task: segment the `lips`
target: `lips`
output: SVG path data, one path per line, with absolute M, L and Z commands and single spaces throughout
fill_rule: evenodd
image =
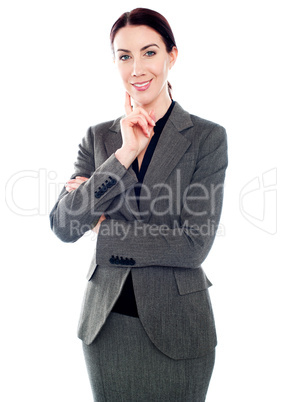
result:
M 147 90 L 150 86 L 152 79 L 148 81 L 132 83 L 132 86 L 138 91 L 143 91 Z

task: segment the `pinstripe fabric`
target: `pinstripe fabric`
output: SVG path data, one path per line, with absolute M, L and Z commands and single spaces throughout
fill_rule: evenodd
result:
M 195 359 L 174 360 L 168 357 L 158 350 L 149 339 L 138 318 L 126 316 L 116 313 L 111 313 L 106 323 L 93 343 L 89 345 L 82 343 L 94 399 L 95 402 L 197 402 L 204 402 L 213 368 L 215 354 L 214 350 L 205 356 Z
M 216 230 L 220 217 L 223 195 L 223 185 L 227 163 L 227 142 L 225 129 L 219 125 L 189 114 L 176 102 L 162 133 L 144 179 L 145 193 L 141 191 L 140 210 L 137 205 L 134 189 L 137 179 L 131 166 L 127 171 L 114 156 L 114 152 L 121 146 L 120 120 L 100 124 L 90 129 L 81 144 L 75 168 L 77 176 L 92 171 L 90 179 L 76 191 L 69 194 L 62 193 L 51 215 L 53 230 L 63 241 L 74 241 L 84 233 L 72 231 L 72 218 L 84 228 L 104 211 L 108 218 L 102 222 L 87 277 L 88 281 L 79 321 L 78 336 L 87 344 L 91 344 L 100 331 L 120 294 L 127 276 L 131 270 L 139 317 L 147 334 L 155 345 L 164 353 L 173 358 L 196 358 L 204 355 L 216 347 L 216 331 L 208 291 L 211 282 L 207 278 L 201 266 L 208 254 L 215 238 Z M 97 200 L 93 195 L 110 177 L 114 178 L 117 182 Z

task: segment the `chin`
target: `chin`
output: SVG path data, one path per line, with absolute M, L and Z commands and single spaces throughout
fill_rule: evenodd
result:
M 139 105 L 140 106 L 145 106 L 152 103 L 153 102 L 155 98 L 154 97 L 144 93 L 145 94 L 137 94 L 131 95 L 131 97 L 135 103 Z

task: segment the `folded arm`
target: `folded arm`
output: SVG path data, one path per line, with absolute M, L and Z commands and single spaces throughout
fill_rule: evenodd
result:
M 87 134 L 80 145 L 77 160 L 75 164 L 75 172 L 68 183 L 68 186 L 63 188 L 58 200 L 50 214 L 50 220 L 51 228 L 60 239 L 65 242 L 75 242 L 87 231 L 91 229 L 98 222 L 100 217 L 104 213 L 115 198 L 136 183 L 136 179 L 119 161 L 113 153 L 102 165 L 95 169 L 91 129 L 89 129 Z M 83 177 L 79 186 L 75 186 L 75 182 L 71 180 L 78 177 Z
M 155 123 L 152 116 L 143 109 L 139 107 L 132 111 L 130 97 L 126 92 L 125 108 L 126 116 L 120 121 L 122 138 L 122 146 L 101 165 L 97 169 L 95 166 L 93 136 L 91 127 L 81 143 L 75 167 L 76 172 L 71 178 L 71 180 L 80 176 L 90 180 L 82 180 L 74 191 L 68 191 L 73 190 L 72 186 L 63 189 L 56 204 L 50 214 L 51 227 L 58 237 L 65 242 L 73 242 L 77 240 L 87 231 L 92 228 L 98 223 L 101 216 L 108 208 L 116 197 L 123 193 L 136 183 L 138 179 L 129 173 L 128 169 L 133 161 L 146 147 L 152 134 Z

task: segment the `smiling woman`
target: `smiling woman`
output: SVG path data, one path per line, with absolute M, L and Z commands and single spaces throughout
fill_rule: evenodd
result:
M 154 110 L 156 119 L 162 117 L 169 106 L 171 102 L 167 81 L 169 71 L 173 66 L 177 58 L 177 49 L 175 45 L 168 54 L 166 46 L 159 33 L 147 26 L 135 26 L 129 25 L 118 31 L 114 37 L 113 46 L 115 59 L 125 88 L 132 98 L 134 106 L 142 106 L 146 111 Z M 161 104 L 158 99 L 162 99 Z
M 134 107 L 141 106 L 148 112 L 153 109 L 157 120 L 164 115 L 170 104 L 171 100 L 168 89 L 167 79 L 169 70 L 172 68 L 177 58 L 177 49 L 175 45 L 169 53 L 168 53 L 164 42 L 159 34 L 152 28 L 145 26 L 133 26 L 129 25 L 118 31 L 115 36 L 113 44 L 115 59 L 125 88 L 133 100 Z M 158 99 L 162 99 L 161 104 Z
M 122 15 L 112 27 L 111 40 L 114 59 L 125 89 L 125 116 L 89 128 L 80 145 L 74 173 L 68 181 L 50 215 L 52 229 L 62 241 L 75 242 L 88 230 L 93 230 L 97 236 L 96 247 L 87 278 L 88 282 L 80 317 L 78 335 L 83 342 L 83 349 L 95 401 L 180 401 L 201 402 L 205 399 L 214 364 L 216 340 L 216 331 L 208 289 L 211 285 L 201 266 L 212 246 L 220 218 L 223 195 L 223 186 L 227 164 L 227 145 L 225 129 L 219 125 L 190 114 L 172 99 L 168 76 L 177 59 L 178 52 L 172 31 L 166 19 L 155 11 L 139 8 Z M 205 230 L 212 222 L 213 230 Z

